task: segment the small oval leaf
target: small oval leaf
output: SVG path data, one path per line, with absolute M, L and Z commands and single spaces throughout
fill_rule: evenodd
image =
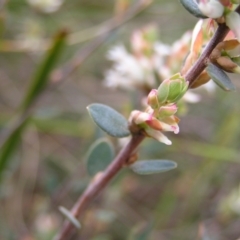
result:
M 92 145 L 89 149 L 87 155 L 86 159 L 87 163 L 87 170 L 89 174 L 89 175 L 93 176 L 97 173 L 101 171 L 104 171 L 106 168 L 112 161 L 114 157 L 114 150 L 112 144 L 106 139 L 100 139 L 95 142 Z
M 235 86 L 232 83 L 230 79 L 226 73 L 221 69 L 215 65 L 209 62 L 207 67 L 206 70 L 206 71 L 215 83 L 221 88 L 226 91 L 233 91 L 235 90 Z
M 103 104 L 101 104 L 95 103 L 88 106 L 87 108 L 89 112 L 89 113 L 93 120 L 100 128 L 111 136 L 120 138 L 125 137 L 130 135 L 130 132 L 128 128 L 128 123 L 125 117 L 123 116 L 118 112 L 110 107 Z
M 134 172 L 138 174 L 145 175 L 157 173 L 164 172 L 168 171 L 177 167 L 177 163 L 173 161 L 167 160 L 146 160 L 142 161 L 138 161 L 131 165 L 130 167 Z
M 206 16 L 202 13 L 198 7 L 197 3 L 193 0 L 180 0 L 181 4 L 183 5 L 186 10 L 196 17 L 201 18 L 207 18 L 207 16 Z
M 65 208 L 61 206 L 60 205 L 59 210 L 77 229 L 79 229 L 81 228 L 81 226 L 80 222 L 76 219 L 70 211 Z

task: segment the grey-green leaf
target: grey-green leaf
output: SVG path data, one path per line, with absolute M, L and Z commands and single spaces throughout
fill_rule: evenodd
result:
M 87 170 L 89 174 L 89 175 L 93 176 L 97 173 L 101 171 L 104 171 L 106 168 L 112 161 L 114 157 L 114 150 L 112 145 L 108 140 L 103 138 L 104 139 L 100 139 L 93 143 L 91 147 L 89 148 L 86 159 L 87 163 Z
M 195 0 L 180 0 L 181 4 L 183 5 L 186 10 L 196 17 L 201 18 L 207 18 L 207 16 L 206 16 L 202 13 L 198 7 L 198 6 Z
M 81 227 L 81 225 L 79 221 L 75 218 L 71 212 L 64 207 L 60 206 L 59 209 L 59 210 L 72 224 L 78 229 L 82 228 Z
M 154 174 L 156 173 L 165 172 L 173 169 L 177 167 L 177 163 L 173 161 L 167 160 L 146 160 L 142 161 L 138 161 L 131 165 L 130 168 L 136 173 L 142 175 Z
M 88 106 L 87 108 L 89 112 L 89 113 L 93 120 L 100 128 L 111 136 L 120 138 L 125 137 L 130 135 L 130 132 L 128 128 L 128 123 L 125 117 L 120 114 L 120 113 L 108 106 L 107 105 L 95 103 Z
M 207 67 L 206 70 L 209 75 L 216 84 L 224 90 L 227 91 L 234 91 L 235 89 L 235 87 L 226 73 L 221 69 L 215 65 L 209 62 Z

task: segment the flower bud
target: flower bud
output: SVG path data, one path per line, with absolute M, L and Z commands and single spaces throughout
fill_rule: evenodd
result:
M 157 94 L 159 103 L 162 104 L 166 103 L 167 102 L 167 98 L 169 94 L 170 82 L 170 81 L 171 80 L 167 79 L 162 82 L 157 90 Z
M 179 99 L 179 95 L 181 96 L 182 89 L 183 85 L 182 81 L 179 79 L 177 80 L 172 80 L 170 84 L 169 90 L 169 94 L 167 99 L 169 103 L 170 102 L 175 102 Z
M 160 107 L 159 112 L 159 116 L 158 114 L 159 118 L 161 118 L 168 117 L 173 115 L 177 112 L 177 108 L 176 104 L 172 104 L 174 105 L 169 105 Z
M 198 4 L 198 6 L 201 12 L 206 16 L 214 19 L 218 18 L 222 16 L 224 12 L 224 6 L 217 0 L 200 0 Z
M 152 89 L 148 96 L 147 101 L 148 105 L 150 105 L 153 109 L 157 109 L 159 106 L 158 98 L 157 93 L 158 95 L 157 90 L 158 89 Z
M 236 12 L 230 12 L 230 13 L 226 15 L 226 25 L 233 31 L 235 35 L 238 40 L 239 42 L 240 40 L 240 27 L 239 29 L 240 21 L 240 15 Z
M 188 86 L 188 83 L 184 80 L 178 72 L 177 74 L 173 75 L 170 79 L 164 80 L 158 89 L 158 99 L 161 104 L 164 104 L 173 103 L 177 101 L 184 95 L 187 90 Z
M 232 73 L 235 73 L 233 72 L 238 73 L 235 71 L 239 71 L 237 69 L 240 67 L 235 63 L 228 57 L 218 57 L 220 58 L 216 59 L 217 64 L 225 71 Z
M 176 102 L 184 95 L 187 90 L 188 86 L 188 84 L 185 80 L 181 75 L 180 73 L 176 73 L 176 74 L 171 77 L 171 78 L 164 81 L 163 82 L 159 87 L 158 90 L 158 98 L 159 102 L 167 104 Z

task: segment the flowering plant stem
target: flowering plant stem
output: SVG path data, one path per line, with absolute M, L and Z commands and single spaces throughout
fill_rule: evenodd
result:
M 127 145 L 123 148 L 104 172 L 94 178 L 87 188 L 77 201 L 71 211 L 72 215 L 76 218 L 80 216 L 82 212 L 86 209 L 86 207 L 104 188 L 110 181 L 128 162 L 130 158 L 134 151 L 143 140 L 146 137 L 141 133 L 133 135 Z M 75 228 L 70 221 L 66 221 L 58 235 L 55 238 L 55 240 L 64 240 L 69 239 L 74 232 Z
M 223 41 L 225 37 L 229 31 L 229 28 L 227 27 L 225 23 L 221 24 L 219 24 L 219 26 L 217 30 L 212 38 L 209 42 L 202 54 L 199 58 L 198 60 L 190 69 L 186 74 L 184 77 L 185 77 L 185 80 L 189 82 L 189 86 L 190 86 L 194 83 L 196 79 L 206 67 L 206 63 L 210 55 L 219 42 Z M 240 14 L 240 6 L 238 6 L 236 10 L 236 12 Z
M 133 153 L 140 143 L 144 140 L 145 136 L 140 132 L 138 134 L 134 134 L 129 142 L 118 154 L 106 170 L 101 174 L 96 176 L 84 192 L 77 201 L 71 211 L 72 216 L 78 218 L 82 214 L 86 207 L 104 188 L 117 173 L 127 164 L 129 159 Z M 219 24 L 218 28 L 214 35 L 199 58 L 186 74 L 184 77 L 189 83 L 190 87 L 205 68 L 209 57 L 211 53 L 218 43 L 222 41 L 228 33 L 229 29 L 225 24 Z M 74 232 L 75 228 L 71 222 L 66 221 L 60 231 L 55 238 L 55 240 L 66 240 L 70 238 Z M 236 12 L 240 13 L 240 7 L 236 8 Z

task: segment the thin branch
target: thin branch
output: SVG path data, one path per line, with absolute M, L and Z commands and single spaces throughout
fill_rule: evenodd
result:
M 143 140 L 145 137 L 142 133 L 137 135 L 133 135 L 131 139 L 127 145 L 123 148 L 112 162 L 104 172 L 96 176 L 84 192 L 80 197 L 72 209 L 71 214 L 77 219 L 81 214 L 86 208 L 86 207 L 104 188 L 110 181 L 127 163 L 130 157 L 134 151 Z M 75 227 L 68 221 L 66 221 L 58 235 L 53 239 L 58 240 L 66 240 L 70 238 L 75 231 Z
M 78 218 L 82 214 L 86 207 L 103 189 L 108 183 L 122 168 L 127 162 L 132 153 L 143 140 L 145 136 L 140 134 L 140 135 L 133 135 L 130 141 L 119 153 L 113 161 L 105 171 L 101 175 L 96 177 L 89 185 L 85 191 L 80 197 L 73 208 L 71 212 L 74 217 Z M 201 56 L 188 72 L 185 76 L 186 80 L 192 85 L 196 79 L 206 67 L 205 62 L 217 44 L 223 40 L 229 31 L 228 27 L 224 24 L 220 24 L 216 32 L 205 49 Z M 55 240 L 65 240 L 69 239 L 72 235 L 75 229 L 73 225 L 68 221 L 66 221 L 62 229 L 59 233 L 55 238 Z M 240 10 L 240 6 L 236 10 L 239 14 Z
M 128 9 L 127 9 L 125 13 L 119 16 L 119 15 L 112 19 L 105 27 L 104 31 L 87 45 L 85 46 L 77 52 L 73 58 L 73 59 L 68 62 L 63 66 L 53 72 L 51 80 L 52 80 L 53 85 L 60 83 L 67 80 L 72 73 L 76 71 L 85 60 L 98 48 L 104 43 L 112 32 L 130 20 L 141 12 L 149 6 L 151 2 L 151 0 L 140 0 L 138 2 Z
M 186 74 L 185 77 L 186 81 L 190 82 L 189 83 L 189 86 L 193 85 L 193 84 L 197 78 L 206 67 L 206 59 L 207 61 L 209 57 L 213 50 L 217 45 L 219 42 L 223 41 L 229 31 L 229 29 L 226 25 L 225 23 L 223 24 L 219 24 L 219 26 L 217 30 L 212 38 L 206 47 L 202 54 L 198 60 L 190 69 Z M 236 12 L 240 14 L 240 6 L 237 7 Z

